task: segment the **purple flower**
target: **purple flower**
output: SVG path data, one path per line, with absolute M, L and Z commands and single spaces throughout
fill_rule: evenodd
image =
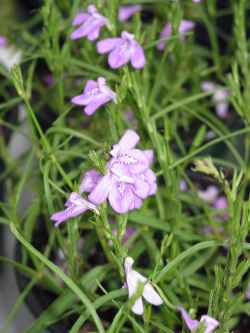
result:
M 200 321 L 196 320 L 193 320 L 185 310 L 184 308 L 180 307 L 178 307 L 178 308 L 181 313 L 182 317 L 186 324 L 190 332 L 195 332 L 198 328 L 201 323 L 203 323 L 205 329 L 204 333 L 211 333 L 219 326 L 219 322 L 215 319 L 207 315 L 202 315 Z
M 163 39 L 157 44 L 157 48 L 162 51 L 164 50 L 166 44 L 166 40 L 171 37 L 172 33 L 172 27 L 171 23 L 167 23 L 164 28 L 160 34 L 160 38 Z M 186 33 L 193 29 L 194 28 L 194 24 L 192 21 L 186 20 L 182 20 L 179 26 L 178 31 L 182 40 L 184 39 Z
M 187 182 L 185 180 L 181 180 L 179 184 L 179 188 L 181 192 L 186 192 L 188 188 Z
M 97 50 L 99 54 L 109 53 L 108 60 L 109 65 L 112 69 L 116 69 L 131 62 L 132 66 L 137 69 L 143 68 L 145 64 L 145 58 L 143 49 L 135 39 L 134 35 L 127 32 L 123 31 L 120 38 L 108 38 L 98 42 L 97 45 Z
M 202 191 L 198 191 L 198 194 L 199 198 L 200 198 L 206 202 L 210 203 L 214 203 L 217 197 L 218 197 L 219 191 L 218 187 L 214 186 L 215 185 L 211 185 L 207 187 L 206 190 Z
M 203 1 L 201 0 L 192 0 L 194 4 L 195 3 L 199 3 Z
M 216 113 L 219 117 L 223 119 L 227 118 L 229 111 L 229 107 L 228 98 L 230 94 L 228 89 L 209 81 L 204 81 L 201 86 L 202 90 L 205 92 L 212 93 L 212 99 L 213 103 L 215 106 Z
M 139 208 L 142 204 L 143 199 L 156 193 L 157 187 L 155 173 L 149 168 L 153 161 L 153 150 L 144 150 L 134 149 L 139 140 L 139 137 L 134 130 L 127 130 L 118 144 L 114 145 L 110 153 L 112 157 L 107 166 L 108 172 L 100 180 L 89 196 L 90 201 L 97 205 L 108 199 L 111 206 L 118 213 L 124 213 Z
M 101 174 L 95 170 L 93 169 L 85 173 L 80 185 L 80 193 L 86 192 L 88 193 L 92 191 L 94 189 L 101 177 Z
M 154 289 L 151 283 L 143 276 L 132 268 L 134 261 L 131 257 L 127 257 L 125 260 L 124 265 L 125 274 L 126 278 L 126 287 L 128 288 L 129 298 L 130 298 L 136 293 L 138 288 L 140 284 L 144 284 L 144 286 L 142 294 L 134 303 L 132 307 L 132 311 L 136 314 L 138 315 L 142 315 L 144 311 L 142 297 L 149 303 L 153 305 L 158 306 L 162 304 L 163 302 L 161 298 L 158 294 Z
M 73 97 L 71 101 L 73 104 L 85 106 L 84 110 L 85 114 L 89 116 L 93 114 L 98 108 L 112 100 L 116 102 L 116 93 L 111 90 L 106 84 L 106 80 L 104 78 L 100 77 L 96 81 L 92 80 L 88 80 L 84 90 L 82 94 L 77 96 Z
M 7 45 L 7 41 L 6 37 L 0 35 L 0 47 L 6 46 Z
M 51 220 L 56 222 L 55 225 L 56 227 L 62 223 L 63 222 L 71 218 L 76 217 L 88 210 L 92 210 L 97 214 L 99 214 L 99 212 L 95 205 L 82 198 L 78 193 L 74 192 L 73 191 L 70 195 L 69 199 L 66 201 L 65 205 L 66 209 L 55 213 L 51 216 Z
M 142 7 L 141 5 L 130 5 L 126 6 L 122 6 L 119 8 L 119 12 L 118 17 L 119 17 L 119 21 L 122 22 L 126 21 L 136 13 L 140 11 L 141 11 Z
M 89 5 L 88 8 L 87 12 L 79 12 L 75 17 L 73 21 L 73 26 L 77 26 L 77 28 L 71 35 L 71 39 L 73 40 L 78 39 L 83 37 L 87 37 L 90 41 L 96 40 L 99 36 L 101 28 L 108 25 L 108 19 L 103 16 L 99 14 L 95 6 L 93 5 Z
M 219 197 L 215 200 L 214 205 L 213 205 L 215 209 L 223 210 L 227 209 L 228 205 L 227 198 L 225 196 L 221 196 Z

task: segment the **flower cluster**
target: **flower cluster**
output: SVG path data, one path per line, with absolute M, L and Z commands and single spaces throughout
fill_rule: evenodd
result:
M 128 130 L 123 136 L 118 144 L 114 146 L 110 154 L 112 157 L 107 165 L 107 174 L 102 177 L 93 189 L 88 197 L 90 201 L 97 205 L 99 205 L 107 199 L 114 210 L 118 213 L 125 213 L 131 210 L 139 208 L 142 204 L 142 201 L 149 196 L 155 194 L 157 187 L 155 173 L 149 168 L 153 161 L 153 153 L 150 149 L 145 151 L 134 148 L 139 140 L 139 136 L 133 130 Z
M 95 170 L 91 170 L 86 173 L 80 185 L 80 193 L 90 193 L 88 197 L 88 201 L 81 199 L 80 195 L 76 193 L 72 193 L 69 200 L 64 204 L 67 208 L 65 211 L 54 214 L 52 219 L 57 221 L 57 225 L 65 220 L 78 215 L 89 209 L 97 212 L 96 206 L 108 199 L 111 206 L 117 213 L 125 213 L 134 209 L 140 208 L 143 200 L 155 193 L 157 189 L 156 178 L 155 174 L 150 168 L 153 161 L 153 150 L 145 150 L 135 149 L 136 144 L 139 142 L 139 136 L 135 131 L 127 130 L 119 142 L 113 148 L 110 153 L 111 158 L 107 165 L 107 173 L 103 176 Z
M 209 81 L 204 81 L 201 86 L 201 87 L 204 92 L 211 93 L 212 95 L 212 100 L 215 107 L 216 113 L 219 117 L 223 119 L 227 118 L 229 111 L 229 106 L 228 99 L 230 94 L 228 89 Z

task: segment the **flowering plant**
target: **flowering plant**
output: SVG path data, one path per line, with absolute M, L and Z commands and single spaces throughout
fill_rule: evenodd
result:
M 3 326 L 5 332 L 22 304 L 26 302 L 35 315 L 26 332 L 36 333 L 48 330 L 66 332 L 221 332 L 244 331 L 243 321 L 249 319 L 249 291 L 250 271 L 248 234 L 250 229 L 249 178 L 248 174 L 250 113 L 249 67 L 246 17 L 247 5 L 245 0 L 223 8 L 214 1 L 201 0 L 171 1 L 95 1 L 91 2 L 46 0 L 28 21 L 16 24 L 21 27 L 19 38 L 0 36 L 1 84 L 0 125 L 13 131 L 8 146 L 3 134 L 1 155 L 5 168 L 0 180 L 5 181 L 6 192 L 1 204 L 2 214 L 0 222 L 6 225 L 17 242 L 15 259 L 2 259 L 14 265 L 21 293 Z M 8 47 L 15 43 L 15 56 L 13 62 L 6 56 Z M 230 35 L 221 24 L 221 16 L 232 28 Z M 22 148 L 17 155 L 10 150 L 22 141 Z M 18 114 L 14 121 L 10 121 L 9 112 Z

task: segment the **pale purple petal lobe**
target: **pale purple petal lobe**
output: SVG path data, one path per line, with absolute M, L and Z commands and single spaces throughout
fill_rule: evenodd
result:
M 140 69 L 144 67 L 146 62 L 143 48 L 137 43 L 136 43 L 133 54 L 132 53 L 131 60 L 132 66 L 137 69 Z
M 145 298 L 147 302 L 153 305 L 158 306 L 164 303 L 163 302 L 163 301 L 159 295 L 154 289 L 152 285 L 150 283 L 146 283 L 146 285 L 144 287 L 143 293 L 143 297 Z
M 130 5 L 126 6 L 122 6 L 119 8 L 119 12 L 118 17 L 120 22 L 124 22 L 126 21 L 132 16 L 136 13 L 140 11 L 141 11 L 142 7 L 139 5 Z
M 80 193 L 86 192 L 88 193 L 92 191 L 97 184 L 101 177 L 101 174 L 95 170 L 94 169 L 92 170 L 88 170 L 90 171 L 86 172 L 81 182 L 80 187 Z
M 219 326 L 219 322 L 215 319 L 207 315 L 202 315 L 204 316 L 201 316 L 200 322 L 203 322 L 205 325 L 205 329 L 204 333 L 213 333 L 215 329 Z
M 110 176 L 109 174 L 102 177 L 88 197 L 89 201 L 93 203 L 98 205 L 104 202 L 107 198 L 111 188 L 112 184 L 112 180 L 111 175 Z
M 108 38 L 98 42 L 97 45 L 97 50 L 99 54 L 103 54 L 107 53 L 111 51 L 116 47 L 120 45 L 122 43 L 122 39 L 120 38 Z
M 183 319 L 186 325 L 189 329 L 192 333 L 193 332 L 198 328 L 199 324 L 200 323 L 196 320 L 193 320 L 189 315 L 186 310 L 182 307 L 178 307 L 178 308 L 181 313 Z
M 83 23 L 89 16 L 87 13 L 83 12 L 79 12 L 75 17 L 72 23 L 72 25 L 79 25 Z

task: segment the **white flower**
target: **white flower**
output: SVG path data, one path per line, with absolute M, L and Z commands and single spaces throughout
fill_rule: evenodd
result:
M 14 65 L 21 63 L 22 53 L 19 49 L 18 51 L 14 46 L 6 45 L 2 45 L 4 46 L 0 46 L 0 64 L 1 64 L 8 70 L 10 70 L 13 66 Z
M 228 98 L 230 95 L 230 93 L 228 89 L 212 82 L 208 81 L 204 81 L 203 83 L 202 81 L 201 87 L 204 92 L 212 93 L 212 99 L 215 106 L 216 112 L 219 117 L 223 119 L 227 117 L 229 111 L 229 107 Z
M 126 278 L 126 284 L 128 289 L 129 297 L 130 298 L 135 294 L 138 289 L 140 283 L 141 284 L 145 284 L 143 289 L 142 296 L 139 297 L 135 302 L 132 308 L 133 312 L 138 315 L 142 315 L 144 310 L 143 308 L 143 304 L 142 297 L 148 302 L 153 305 L 159 306 L 163 303 L 162 299 L 154 289 L 150 282 L 146 282 L 149 281 L 143 276 L 132 268 L 134 261 L 130 256 L 125 259 L 124 266 Z

